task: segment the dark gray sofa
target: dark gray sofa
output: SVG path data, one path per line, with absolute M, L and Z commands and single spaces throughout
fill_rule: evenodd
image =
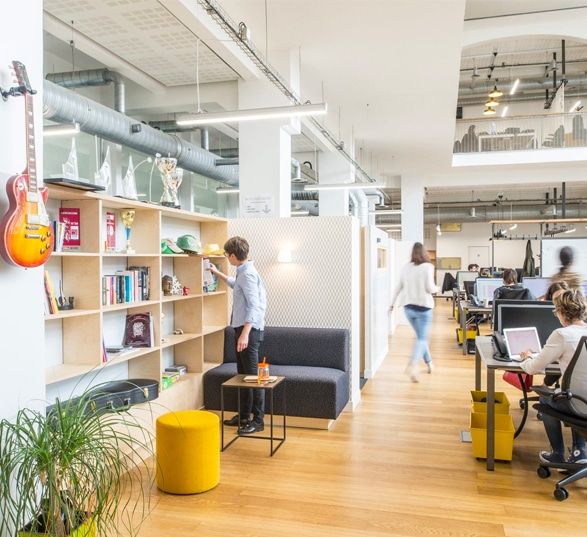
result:
M 260 359 L 266 357 L 270 367 L 270 375 L 285 376 L 286 388 L 286 415 L 310 418 L 336 419 L 349 400 L 350 381 L 349 346 L 349 331 L 344 329 L 280 327 L 265 327 L 265 339 L 260 346 Z M 222 364 L 207 371 L 204 375 L 203 383 L 205 408 L 209 410 L 220 410 L 221 404 L 220 385 L 237 374 L 234 328 L 226 327 L 224 337 L 224 355 Z M 237 411 L 237 390 L 225 389 L 225 410 Z M 274 395 L 274 410 L 276 414 L 283 412 L 283 390 L 276 389 Z M 266 410 L 269 411 L 269 397 L 266 397 Z

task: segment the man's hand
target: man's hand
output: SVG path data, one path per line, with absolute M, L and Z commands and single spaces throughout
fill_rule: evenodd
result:
M 248 342 L 249 338 L 248 336 L 248 332 L 243 331 L 240 336 L 237 342 L 237 351 L 240 352 L 244 350 L 244 349 L 248 347 Z

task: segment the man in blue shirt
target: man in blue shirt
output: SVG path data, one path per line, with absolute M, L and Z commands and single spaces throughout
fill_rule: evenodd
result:
M 235 328 L 236 337 L 237 367 L 238 374 L 256 375 L 259 358 L 259 346 L 264 334 L 266 303 L 266 294 L 264 285 L 252 261 L 248 259 L 249 251 L 249 243 L 243 238 L 236 236 L 229 239 L 224 245 L 225 255 L 231 265 L 236 267 L 236 277 L 230 277 L 219 271 L 210 263 L 208 270 L 226 282 L 233 291 L 233 305 L 230 325 Z M 241 407 L 241 415 L 225 421 L 226 425 L 241 426 L 240 434 L 250 434 L 264 430 L 264 391 L 256 389 L 247 389 L 244 403 Z M 251 412 L 254 417 L 250 420 Z

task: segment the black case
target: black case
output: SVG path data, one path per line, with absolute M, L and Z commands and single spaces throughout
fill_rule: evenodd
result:
M 87 406 L 84 413 L 98 413 L 122 411 L 128 410 L 133 405 L 143 403 L 156 399 L 159 394 L 159 381 L 151 379 L 129 379 L 122 381 L 114 381 L 102 384 L 93 389 L 86 397 Z M 54 404 L 46 408 L 47 414 L 55 410 Z M 79 398 L 75 398 L 71 403 L 75 403 Z M 63 408 L 68 402 L 62 402 Z

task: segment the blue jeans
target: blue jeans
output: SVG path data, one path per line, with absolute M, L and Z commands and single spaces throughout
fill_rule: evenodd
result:
M 410 365 L 415 365 L 421 357 L 426 364 L 431 363 L 432 360 L 430 355 L 429 346 L 430 333 L 432 321 L 432 309 L 419 311 L 409 307 L 405 307 L 404 310 L 406 316 L 416 334 L 417 339 L 413 349 L 410 361 Z
M 544 426 L 547 435 L 553 452 L 560 455 L 565 459 L 565 447 L 561 421 L 549 415 L 542 414 L 542 419 Z M 547 397 L 540 396 L 540 402 L 556 409 L 561 412 L 573 415 L 572 411 L 568 408 L 567 401 L 563 399 L 554 401 Z M 584 437 L 580 435 L 572 428 L 572 450 L 580 449 L 581 453 L 585 453 L 586 441 Z

